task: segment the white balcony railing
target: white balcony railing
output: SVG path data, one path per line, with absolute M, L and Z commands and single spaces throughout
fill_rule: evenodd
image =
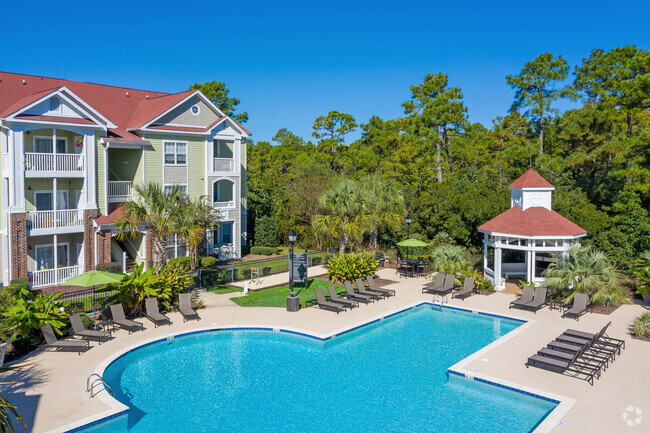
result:
M 49 172 L 58 172 L 65 171 L 69 172 L 73 171 L 76 172 L 83 171 L 84 167 L 84 162 L 83 155 L 79 154 L 64 154 L 42 153 L 25 153 L 25 167 L 26 171 Z
M 83 227 L 83 210 L 73 209 L 67 209 L 69 210 L 45 211 L 37 211 L 27 212 L 27 219 L 28 229 L 32 230 L 39 229 L 48 229 L 68 227 Z
M 61 267 L 57 268 L 34 271 L 29 274 L 30 288 L 36 288 L 61 284 L 74 277 L 81 274 L 82 270 L 80 265 L 74 265 L 76 266 Z
M 213 202 L 213 207 L 216 208 L 234 208 L 235 206 L 235 202 L 233 201 L 217 201 Z
M 218 172 L 230 172 L 234 171 L 234 159 L 230 158 L 214 158 L 213 171 Z
M 215 244 L 211 245 L 208 249 L 208 254 L 214 254 L 218 255 L 219 260 L 229 260 L 237 258 L 235 248 L 233 244 L 230 243 L 226 244 Z
M 132 195 L 133 181 L 108 181 L 108 198 L 130 198 Z

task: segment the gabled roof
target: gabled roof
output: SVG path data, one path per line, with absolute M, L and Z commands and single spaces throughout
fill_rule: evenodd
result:
M 521 176 L 510 185 L 509 188 L 554 188 L 552 184 L 550 183 L 539 174 L 534 169 L 530 168 Z
M 137 142 L 141 141 L 146 142 L 136 135 L 126 129 L 137 129 L 143 127 L 194 93 L 198 93 L 203 99 L 208 100 L 197 90 L 190 90 L 173 94 L 83 82 L 61 79 L 5 72 L 0 72 L 0 118 L 6 117 L 64 87 L 106 119 L 112 123 L 106 138 L 122 137 L 123 141 Z M 249 135 L 250 133 L 239 125 L 234 120 L 229 119 Z M 66 118 L 68 123 L 76 123 L 70 119 Z
M 530 207 L 524 211 L 519 206 L 514 206 L 501 214 L 478 227 L 478 230 L 484 232 L 508 234 L 526 236 L 555 236 L 560 237 L 583 236 L 587 234 L 585 230 L 556 212 L 542 207 Z
M 116 221 L 124 218 L 124 214 L 122 208 L 122 206 L 118 206 L 117 208 L 107 215 L 100 216 L 94 219 L 94 223 L 98 226 L 101 225 L 112 224 Z

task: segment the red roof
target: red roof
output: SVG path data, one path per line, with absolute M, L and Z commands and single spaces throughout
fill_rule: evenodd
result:
M 120 205 L 113 211 L 107 215 L 100 216 L 94 219 L 96 225 L 100 225 L 113 224 L 117 220 L 124 218 L 124 214 Z
M 27 114 L 21 114 L 14 117 L 18 119 L 29 120 L 37 120 L 55 122 L 69 123 L 82 124 L 94 124 L 91 120 L 80 118 L 75 118 L 52 116 L 35 115 Z
M 524 211 L 518 206 L 514 206 L 491 220 L 478 227 L 478 230 L 495 233 L 499 233 L 528 236 L 575 236 L 588 233 L 585 230 L 556 212 L 542 207 L 533 207 L 529 208 Z
M 554 188 L 552 184 L 550 183 L 539 174 L 534 169 L 530 168 L 521 176 L 510 185 L 510 188 Z
M 117 126 L 116 130 L 110 130 L 130 141 L 143 141 L 139 137 L 126 131 L 128 129 L 141 127 L 192 94 L 196 90 L 190 90 L 173 94 L 90 83 L 45 77 L 4 72 L 0 72 L 0 117 L 5 117 L 46 95 L 64 86 Z

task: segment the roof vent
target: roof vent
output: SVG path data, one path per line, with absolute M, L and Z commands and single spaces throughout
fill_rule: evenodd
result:
M 148 93 L 146 96 L 146 99 L 149 99 Z
M 129 97 L 129 93 L 127 90 L 126 95 L 128 97 Z
M 24 78 L 22 81 L 23 86 L 24 85 L 26 85 L 26 81 Z

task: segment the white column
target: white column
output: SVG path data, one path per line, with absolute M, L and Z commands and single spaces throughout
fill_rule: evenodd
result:
M 144 185 L 146 182 L 146 165 L 145 144 L 142 144 L 142 160 L 143 168 L 142 173 L 143 171 L 143 176 L 142 181 Z
M 535 259 L 536 255 L 535 251 L 531 251 L 531 270 L 530 277 L 529 281 L 533 281 L 533 280 L 535 277 Z
M 84 131 L 84 137 L 83 150 L 82 154 L 84 159 L 84 171 L 85 175 L 84 180 L 84 209 L 97 209 L 97 195 L 96 174 L 97 170 L 96 165 L 96 152 L 94 136 L 94 130 Z
M 53 223 L 54 227 L 57 227 L 57 213 L 58 209 L 57 198 L 57 179 L 55 176 L 53 179 L 53 202 L 52 200 L 54 214 Z
M 9 204 L 11 213 L 21 213 L 25 212 L 25 187 L 24 183 L 25 173 L 25 165 L 24 161 L 25 147 L 24 139 L 25 131 L 16 131 L 10 130 L 9 135 L 9 157 L 11 162 L 10 169 L 10 200 Z
M 501 285 L 501 279 L 502 281 L 501 273 L 502 251 L 500 246 L 495 246 L 494 253 L 494 272 L 495 288 L 498 290 L 502 290 Z
M 484 269 L 488 268 L 488 247 L 486 241 L 487 243 L 487 234 L 484 234 L 483 247 L 484 245 L 483 257 Z
M 54 169 L 56 171 L 58 170 L 57 157 L 57 148 L 56 144 L 57 144 L 56 130 L 57 129 L 53 128 L 52 133 L 53 157 L 53 161 Z
M 233 150 L 234 152 L 234 162 L 235 166 L 234 168 L 236 173 L 240 174 L 241 172 L 241 139 L 236 139 L 233 144 L 234 148 Z
M 55 283 L 58 283 L 58 235 L 54 234 L 56 235 L 53 235 L 53 255 L 54 279 Z

